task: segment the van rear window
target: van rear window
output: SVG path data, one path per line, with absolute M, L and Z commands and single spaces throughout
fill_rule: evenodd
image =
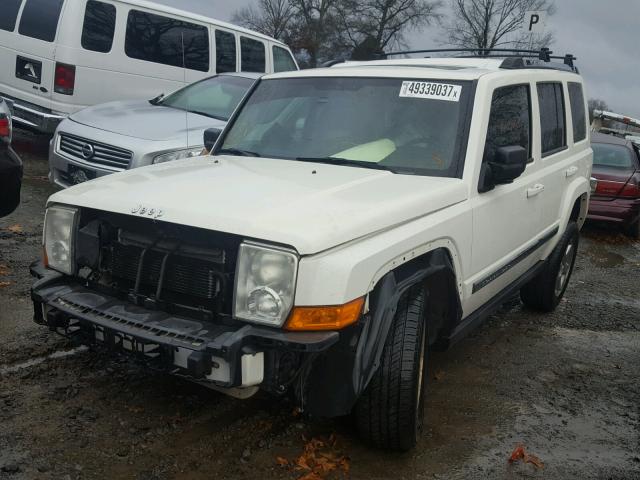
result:
M 3 5 L 2 7 L 3 13 L 0 17 L 0 30 L 13 31 L 15 28 L 17 17 L 22 1 L 23 0 L 3 0 Z
M 59 18 L 64 0 L 27 0 L 22 14 L 18 32 L 22 35 L 52 43 L 55 39 Z
M 125 44 L 125 53 L 132 58 L 172 66 L 183 67 L 183 63 L 186 68 L 205 72 L 209 71 L 209 39 L 207 27 L 141 11 L 131 10 L 128 16 Z
M 114 5 L 94 0 L 88 0 L 86 7 L 81 42 L 81 44 L 84 49 L 101 53 L 106 53 L 110 51 L 112 47 L 114 35 L 116 18 L 116 9 Z

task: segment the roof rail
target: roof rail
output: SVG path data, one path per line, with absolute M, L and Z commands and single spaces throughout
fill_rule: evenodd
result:
M 423 50 L 409 50 L 403 51 L 385 52 L 375 55 L 373 59 L 386 59 L 391 56 L 415 54 L 448 53 L 456 53 L 464 55 L 457 55 L 456 58 L 506 58 L 500 68 L 512 69 L 521 68 L 550 68 L 571 71 L 579 73 L 574 63 L 577 58 L 571 54 L 567 54 L 563 56 L 554 56 L 552 51 L 548 48 L 544 47 L 538 50 L 491 48 L 493 49 L 474 48 L 427 49 Z M 551 60 L 563 60 L 562 65 Z

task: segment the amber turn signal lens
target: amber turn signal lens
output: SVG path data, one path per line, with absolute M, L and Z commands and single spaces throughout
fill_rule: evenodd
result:
M 288 330 L 301 331 L 328 330 L 334 330 L 341 329 L 356 322 L 361 314 L 364 303 L 364 296 L 343 305 L 333 306 L 311 307 L 294 307 L 285 328 Z

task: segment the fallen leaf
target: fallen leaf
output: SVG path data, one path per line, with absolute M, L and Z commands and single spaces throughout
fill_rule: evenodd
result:
M 279 457 L 276 457 L 276 462 L 281 466 L 287 466 L 289 465 L 289 461 L 285 458 L 281 457 L 277 456 Z
M 441 381 L 443 380 L 445 376 L 445 372 L 441 370 L 438 370 L 434 375 L 434 379 L 437 381 Z
M 539 468 L 543 468 L 544 466 L 543 462 L 541 461 L 539 457 L 527 453 L 524 446 L 522 444 L 518 444 L 513 451 L 509 459 L 509 463 L 513 463 L 521 460 L 525 463 L 530 463 Z
M 0 265 L 0 276 L 8 276 L 11 271 L 8 266 L 4 265 Z
M 23 228 L 21 225 L 17 224 L 10 226 L 6 229 L 12 233 L 19 233 L 23 232 Z
M 11 285 L 11 282 L 0 282 L 0 288 L 5 288 Z

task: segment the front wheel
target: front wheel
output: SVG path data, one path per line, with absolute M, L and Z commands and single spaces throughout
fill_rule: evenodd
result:
M 627 235 L 635 239 L 640 239 L 640 218 L 638 218 L 632 223 L 627 226 L 626 231 Z
M 547 260 L 545 265 L 541 272 L 521 289 L 520 293 L 523 303 L 532 309 L 544 312 L 551 312 L 557 307 L 565 292 L 575 264 L 579 242 L 579 230 L 577 224 L 572 221 L 567 226 L 565 232 Z
M 422 430 L 426 372 L 426 363 L 428 347 L 424 315 L 425 293 L 423 286 L 417 285 L 404 294 L 400 301 L 384 347 L 380 365 L 355 408 L 355 418 L 357 427 L 362 438 L 369 443 L 380 448 L 401 451 L 407 451 L 415 446 L 419 435 Z

